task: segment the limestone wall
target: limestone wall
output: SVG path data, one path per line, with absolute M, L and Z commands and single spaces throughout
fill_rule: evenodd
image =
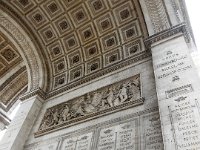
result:
M 157 101 L 154 77 L 151 59 L 149 58 L 142 63 L 113 73 L 106 77 L 94 81 L 89 84 L 85 85 L 74 90 L 69 91 L 66 93 L 50 99 L 45 103 L 26 143 L 25 150 L 65 150 L 75 149 L 78 150 L 114 150 L 125 149 L 142 150 L 146 149 L 151 150 L 157 149 L 162 150 L 163 148 L 159 115 L 157 105 Z M 118 95 L 123 86 L 128 88 L 127 84 L 134 81 L 139 75 L 140 87 L 140 97 L 125 97 L 125 101 L 122 103 L 119 95 L 118 97 L 120 103 L 115 104 L 111 107 L 108 101 L 105 102 L 106 107 L 102 110 L 98 109 L 97 112 L 89 112 L 97 107 L 102 109 L 102 104 L 101 104 L 94 108 L 88 107 L 83 112 L 87 114 L 76 114 L 76 116 L 65 118 L 59 123 L 54 120 L 51 125 L 44 127 L 43 123 L 45 116 L 48 117 L 47 112 L 51 110 L 55 115 L 55 110 L 59 112 L 59 109 L 65 109 L 64 105 L 69 105 L 69 109 L 71 110 L 73 106 L 68 104 L 70 104 L 81 97 L 88 96 L 88 92 L 94 98 L 94 92 L 101 93 L 106 89 L 110 89 L 110 87 L 118 87 Z M 108 96 L 102 99 L 108 100 Z M 87 120 L 86 122 L 80 118 L 83 118 Z

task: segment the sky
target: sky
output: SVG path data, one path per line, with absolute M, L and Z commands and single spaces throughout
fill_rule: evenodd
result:
M 186 2 L 187 7 L 188 11 L 188 12 L 190 19 L 191 24 L 195 39 L 195 40 L 197 47 L 198 51 L 200 51 L 200 10 L 199 8 L 200 4 L 200 0 L 185 0 Z

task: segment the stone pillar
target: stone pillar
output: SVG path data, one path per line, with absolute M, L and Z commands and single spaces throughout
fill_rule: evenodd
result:
M 185 41 L 187 41 L 183 33 L 182 27 L 178 27 L 170 30 L 150 38 L 147 43 L 151 45 L 153 64 L 154 69 L 157 92 L 161 123 L 165 150 L 200 150 L 200 80 L 191 58 L 190 51 L 190 44 Z
M 40 97 L 38 96 L 35 96 L 31 97 L 22 102 L 20 107 L 16 115 L 9 126 L 5 134 L 0 143 L 0 150 L 23 150 L 23 147 L 33 126 L 38 114 L 40 110 L 42 105 L 42 101 Z

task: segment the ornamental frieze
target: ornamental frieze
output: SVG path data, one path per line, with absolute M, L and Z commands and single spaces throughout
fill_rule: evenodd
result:
M 125 109 L 142 104 L 143 104 L 144 100 L 141 96 L 140 81 L 140 75 L 136 75 L 130 78 L 108 86 L 102 88 L 79 97 L 57 105 L 49 108 L 46 111 L 43 118 L 38 131 L 34 136 L 40 136 L 47 133 L 73 125 L 79 123 L 92 119 L 108 114 L 121 110 Z

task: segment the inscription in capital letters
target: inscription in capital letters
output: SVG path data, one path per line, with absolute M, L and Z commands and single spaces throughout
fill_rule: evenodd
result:
M 100 133 L 98 145 L 98 150 L 135 150 L 137 149 L 136 144 L 136 121 L 130 121 L 132 122 L 125 123 L 108 128 L 104 129 L 101 130 Z
M 144 129 L 145 127 L 144 131 L 145 145 L 145 149 L 148 150 L 162 150 L 164 149 L 163 144 L 162 136 L 161 127 L 159 116 L 158 114 L 153 114 L 155 115 L 150 115 L 146 116 L 143 118 L 144 122 Z
M 156 69 L 159 69 L 161 73 L 156 77 L 159 79 L 164 79 L 164 78 L 172 76 L 180 72 L 182 72 L 192 68 L 192 67 L 189 63 L 189 65 L 185 62 L 188 58 L 188 56 L 186 55 L 181 55 L 177 52 L 178 53 L 172 53 L 171 51 L 167 51 L 169 52 L 166 52 L 166 56 L 163 58 L 162 59 L 162 63 L 160 63 L 156 65 Z
M 117 133 L 117 137 L 116 150 L 133 150 L 137 149 L 135 147 L 135 137 L 136 133 L 135 128 L 136 130 L 135 123 L 131 122 L 132 123 L 129 123 L 119 126 L 119 131 Z
M 78 138 L 77 143 L 76 150 L 90 150 L 91 142 L 91 134 L 87 135 L 85 135 L 81 137 Z
M 115 137 L 116 139 L 115 127 L 111 127 L 113 128 L 103 129 L 101 130 L 99 139 L 98 150 L 115 150 Z
M 61 150 L 74 150 L 76 146 L 76 140 L 74 139 L 67 139 L 63 141 L 63 144 Z
M 93 134 L 91 133 L 87 133 L 89 134 L 86 134 L 79 136 L 73 138 L 65 139 L 62 144 L 61 150 L 91 150 L 91 144 L 92 136 Z
M 172 106 L 172 113 L 173 121 L 175 132 L 176 138 L 178 138 L 177 145 L 178 150 L 199 150 L 200 148 L 200 130 L 199 125 L 197 121 L 197 119 L 195 115 L 195 111 L 197 111 L 195 103 L 192 103 L 194 102 L 186 98 Z

